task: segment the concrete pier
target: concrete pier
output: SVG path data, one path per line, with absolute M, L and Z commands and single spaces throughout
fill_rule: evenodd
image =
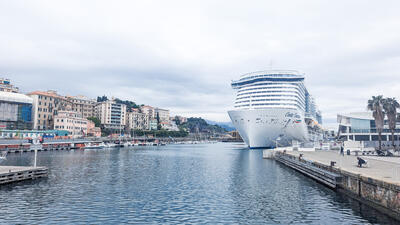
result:
M 394 158 L 370 156 L 361 156 L 367 163 L 366 167 L 361 168 L 357 167 L 357 157 L 350 155 L 341 156 L 338 152 L 328 151 L 302 152 L 292 151 L 280 152 L 275 153 L 275 159 L 292 168 L 335 189 L 361 201 L 394 218 L 400 221 L 400 158 Z M 335 180 L 335 185 L 329 185 L 322 180 L 332 180 L 333 177 Z M 315 174 L 319 175 L 316 178 Z M 325 171 L 326 175 L 323 175 Z
M 48 176 L 48 168 L 44 167 L 32 167 L 12 166 L 0 166 L 0 185 L 2 184 L 6 184 L 26 180 L 30 180 Z

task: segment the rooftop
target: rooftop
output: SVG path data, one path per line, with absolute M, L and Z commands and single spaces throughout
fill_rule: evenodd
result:
M 33 103 L 33 99 L 28 96 L 24 94 L 19 93 L 7 92 L 0 91 L 0 101 L 16 102 L 21 103 L 31 104 Z
M 27 94 L 28 95 L 39 95 L 51 97 L 58 98 L 65 98 L 65 97 L 58 95 L 57 92 L 53 91 L 35 91 Z
M 374 120 L 372 111 L 366 111 L 364 112 L 353 112 L 349 113 L 339 114 L 337 115 L 339 116 L 347 117 L 357 119 Z

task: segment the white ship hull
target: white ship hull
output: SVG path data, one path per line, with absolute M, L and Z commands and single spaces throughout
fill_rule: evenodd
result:
M 233 124 L 246 144 L 251 148 L 274 148 L 278 142 L 279 146 L 287 145 L 291 144 L 291 140 L 306 141 L 308 134 L 307 126 L 304 121 L 304 115 L 300 111 L 295 109 L 273 108 L 269 108 L 267 109 L 261 109 L 233 110 L 228 112 Z

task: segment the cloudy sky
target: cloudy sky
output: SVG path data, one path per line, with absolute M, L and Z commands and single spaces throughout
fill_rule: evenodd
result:
M 396 1 L 312 1 L 234 1 L 230 0 L 134 1 L 13 1 L 1 0 L 0 5 L 0 77 L 10 78 L 24 92 L 53 89 L 64 95 L 86 95 L 93 98 L 103 94 L 131 100 L 141 104 L 147 104 L 171 109 L 172 113 L 187 116 L 198 116 L 217 121 L 229 121 L 226 111 L 233 107 L 234 93 L 230 86 L 231 80 L 238 78 L 241 74 L 271 68 L 298 69 L 306 74 L 306 83 L 323 113 L 325 124 L 332 125 L 335 121 L 337 112 L 364 111 L 369 96 L 381 94 L 400 98 L 400 3 Z

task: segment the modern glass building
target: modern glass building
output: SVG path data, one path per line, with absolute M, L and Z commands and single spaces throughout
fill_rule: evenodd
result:
M 371 112 L 353 112 L 355 113 L 341 114 L 337 114 L 337 121 L 339 124 L 338 134 L 338 138 L 343 141 L 359 141 L 370 142 L 371 146 L 376 144 L 372 142 L 378 141 L 378 135 L 374 119 Z M 382 141 L 392 142 L 391 132 L 388 125 L 388 121 L 386 119 L 384 122 L 384 127 L 382 135 Z M 398 142 L 400 135 L 400 122 L 397 122 L 398 129 L 395 130 L 394 141 Z
M 33 99 L 23 94 L 10 92 L 6 92 L 0 91 L 0 129 L 17 130 L 27 130 L 32 129 L 32 107 Z

